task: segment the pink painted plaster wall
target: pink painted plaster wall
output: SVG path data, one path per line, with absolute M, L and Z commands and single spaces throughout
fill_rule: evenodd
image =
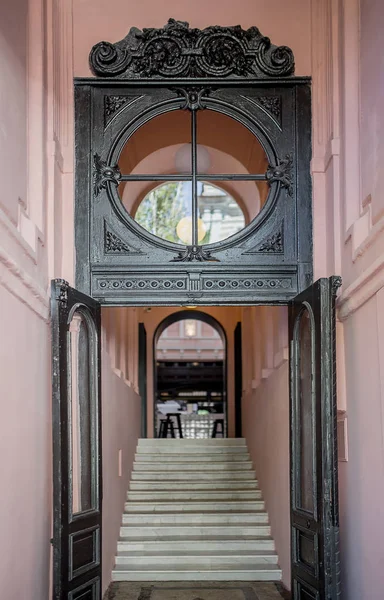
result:
M 0 285 L 0 329 L 1 333 L 0 354 L 1 375 L 0 380 L 1 413 L 0 426 L 0 469 L 1 477 L 0 512 L 0 599 L 48 598 L 50 561 L 51 513 L 51 481 L 52 477 L 51 456 L 50 342 L 49 324 L 31 310 L 30 306 L 16 298 L 12 293 Z
M 284 362 L 279 368 L 274 371 L 268 379 L 263 380 L 256 390 L 245 395 L 243 399 L 243 434 L 246 439 L 256 473 L 270 519 L 271 529 L 275 542 L 282 574 L 282 582 L 289 590 L 290 586 L 290 502 L 289 457 L 289 406 L 288 363 Z
M 1 182 L 0 204 L 13 222 L 17 224 L 19 200 L 25 204 L 27 200 L 26 195 L 27 120 L 27 20 L 28 0 L 15 0 L 15 2 L 2 2 L 0 9 L 0 178 Z
M 89 76 L 88 57 L 91 46 L 102 40 L 117 41 L 125 37 L 130 27 L 162 27 L 170 17 L 190 22 L 191 27 L 202 28 L 211 25 L 232 25 L 239 24 L 245 28 L 255 25 L 276 44 L 292 46 L 296 60 L 296 71 L 298 75 L 307 75 L 311 72 L 310 51 L 310 4 L 305 0 L 292 0 L 288 3 L 284 0 L 275 0 L 272 14 L 269 0 L 239 0 L 235 3 L 231 0 L 215 0 L 208 3 L 204 0 L 168 0 L 162 3 L 145 0 L 127 3 L 123 0 L 112 0 L 106 4 L 104 0 L 83 0 L 74 3 L 74 71 L 77 76 Z
M 103 448 L 103 550 L 102 556 L 103 562 L 102 583 L 103 591 L 109 586 L 117 548 L 117 543 L 128 485 L 141 425 L 141 400 L 137 393 L 111 368 L 111 356 L 106 352 L 104 343 L 104 350 L 102 356 L 102 422 L 103 430 L 102 434 Z M 121 459 L 121 474 L 119 474 L 119 463 Z

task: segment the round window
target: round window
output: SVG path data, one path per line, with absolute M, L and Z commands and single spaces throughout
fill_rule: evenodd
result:
M 268 157 L 258 138 L 244 125 L 235 119 L 212 109 L 193 111 L 185 110 L 166 112 L 149 120 L 132 134 L 120 153 L 119 166 L 122 176 L 119 191 L 120 198 L 125 208 L 135 221 L 150 233 L 162 239 L 181 245 L 202 245 L 220 242 L 239 232 L 259 214 L 266 202 L 269 190 L 266 176 Z

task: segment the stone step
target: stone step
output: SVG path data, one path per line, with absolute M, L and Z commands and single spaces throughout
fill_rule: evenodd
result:
M 172 489 L 167 491 L 131 491 L 127 492 L 127 500 L 135 502 L 144 501 L 151 501 L 155 502 L 164 500 L 165 501 L 180 501 L 184 502 L 205 500 L 209 501 L 220 500 L 226 501 L 233 500 L 257 500 L 261 499 L 261 490 L 229 490 L 207 491 L 177 491 Z
M 229 482 L 222 481 L 190 482 L 189 480 L 178 482 L 173 481 L 170 485 L 167 480 L 162 482 L 156 481 L 130 481 L 130 491 L 148 491 L 152 490 L 163 491 L 168 491 L 172 488 L 172 491 L 193 491 L 202 490 L 207 491 L 226 490 L 230 491 L 235 490 L 241 490 L 258 489 L 258 484 L 256 480 L 246 481 L 227 481 Z
M 140 480 L 151 481 L 167 481 L 170 485 L 174 481 L 216 481 L 225 481 L 229 482 L 242 480 L 255 481 L 255 474 L 253 470 L 239 471 L 217 471 L 213 472 L 193 471 L 189 472 L 181 471 L 164 474 L 158 470 L 147 471 L 133 471 L 131 474 L 131 480 L 134 481 Z
M 211 446 L 231 447 L 236 446 L 246 447 L 246 443 L 245 438 L 206 438 L 202 439 L 170 438 L 165 439 L 161 438 L 149 438 L 145 439 L 141 438 L 138 441 L 138 447 L 153 446 L 157 446 L 164 447 L 168 446 L 172 447 L 183 446 L 189 447 L 198 446 L 198 447 Z
M 137 449 L 137 453 L 141 455 L 148 454 L 153 454 L 153 453 L 165 455 L 176 455 L 182 452 L 187 453 L 191 456 L 198 455 L 215 455 L 219 454 L 223 456 L 230 456 L 238 454 L 249 454 L 246 446 L 201 445 L 184 446 L 182 445 L 153 445 L 138 445 Z
M 228 553 L 219 551 L 213 554 L 205 553 L 185 553 L 181 554 L 174 552 L 153 555 L 148 553 L 144 555 L 140 553 L 134 555 L 130 552 L 126 553 L 122 552 L 117 554 L 115 565 L 125 565 L 140 569 L 143 567 L 168 568 L 171 564 L 173 568 L 194 569 L 203 568 L 205 569 L 218 567 L 236 568 L 239 562 L 247 566 L 277 564 L 277 555 L 272 551 L 256 551 L 251 553 L 246 551 L 241 551 Z
M 135 462 L 170 463 L 175 463 L 184 465 L 186 463 L 196 463 L 201 464 L 222 462 L 223 463 L 236 463 L 244 461 L 250 461 L 249 452 L 243 452 L 241 453 L 226 453 L 225 456 L 221 453 L 211 454 L 204 454 L 204 457 L 199 454 L 163 453 L 159 453 L 155 454 L 151 453 L 140 453 L 135 455 Z
M 199 473 L 209 471 L 217 472 L 218 471 L 248 470 L 252 469 L 252 461 L 241 461 L 233 465 L 226 461 L 214 463 L 198 463 L 194 464 L 188 463 L 182 464 L 174 462 L 168 463 L 162 462 L 160 466 L 158 462 L 135 462 L 133 466 L 133 471 L 155 471 L 160 472 L 177 471 L 192 471 Z
M 144 514 L 136 513 L 124 513 L 122 519 L 123 525 L 159 526 L 164 525 L 180 525 L 185 526 L 186 524 L 191 526 L 196 525 L 211 525 L 209 526 L 219 525 L 223 528 L 233 525 L 246 527 L 257 524 L 269 524 L 267 511 L 254 511 L 253 512 L 229 513 L 224 512 L 220 513 L 160 513 L 154 514 L 148 513 Z
M 281 581 L 281 571 L 278 565 L 270 564 L 269 565 L 263 564 L 250 566 L 239 561 L 236 565 L 230 568 L 226 565 L 219 566 L 212 568 L 200 566 L 198 569 L 177 567 L 171 568 L 168 564 L 165 568 L 150 566 L 146 568 L 143 567 L 139 569 L 125 565 L 120 565 L 112 571 L 112 581 L 136 581 L 140 582 L 157 581 L 252 581 Z
M 200 540 L 181 540 L 177 537 L 173 538 L 168 541 L 164 541 L 153 538 L 146 540 L 142 540 L 134 541 L 131 537 L 127 540 L 120 540 L 118 543 L 118 552 L 133 553 L 148 553 L 152 555 L 159 553 L 163 554 L 166 553 L 188 553 L 206 555 L 219 552 L 228 552 L 237 553 L 245 551 L 249 552 L 262 551 L 275 551 L 275 547 L 274 540 L 270 537 L 260 538 L 257 537 L 240 539 L 226 538 L 220 540 L 207 538 L 206 536 L 202 536 Z
M 235 540 L 246 538 L 261 538 L 270 537 L 271 533 L 269 525 L 265 524 L 256 525 L 247 523 L 243 524 L 239 524 L 227 526 L 224 528 L 220 525 L 172 525 L 153 525 L 149 526 L 137 525 L 122 525 L 120 529 L 120 539 L 122 540 L 135 538 L 137 540 L 151 539 L 155 538 L 164 542 L 179 538 L 199 541 L 211 538 L 216 540 L 231 538 Z
M 158 512 L 204 512 L 209 511 L 213 512 L 226 511 L 242 511 L 265 510 L 264 502 L 260 500 L 234 500 L 232 501 L 191 501 L 179 503 L 171 501 L 141 502 L 125 502 L 125 512 L 153 513 Z

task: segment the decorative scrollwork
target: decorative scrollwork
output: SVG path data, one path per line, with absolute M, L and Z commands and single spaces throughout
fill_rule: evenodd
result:
M 101 159 L 97 152 L 94 156 L 94 162 L 93 183 L 94 193 L 97 197 L 102 189 L 106 189 L 108 181 L 118 186 L 121 179 L 121 173 L 118 165 L 111 166 Z
M 217 258 L 212 257 L 211 252 L 207 251 L 201 246 L 187 246 L 186 249 L 178 253 L 178 255 L 170 261 L 173 262 L 191 262 L 195 261 L 202 262 L 220 262 Z
M 92 72 L 100 77 L 141 78 L 206 77 L 259 78 L 288 76 L 294 74 L 294 58 L 291 49 L 285 46 L 274 46 L 268 37 L 263 36 L 255 26 L 245 30 L 238 26 L 228 27 L 212 26 L 202 30 L 189 28 L 189 23 L 170 19 L 162 29 L 146 28 L 142 31 L 133 27 L 124 39 L 114 44 L 104 41 L 97 44 L 92 48 L 89 59 Z
M 283 187 L 287 189 L 288 194 L 291 196 L 293 195 L 293 160 L 291 155 L 287 153 L 285 159 L 278 161 L 278 164 L 274 166 L 269 165 L 266 174 L 266 178 L 269 184 L 275 182 L 279 182 Z

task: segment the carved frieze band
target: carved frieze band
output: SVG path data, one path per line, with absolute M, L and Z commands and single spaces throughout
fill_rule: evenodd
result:
M 169 19 L 168 23 L 161 29 L 146 28 L 142 31 L 137 28 L 132 28 L 124 39 L 114 44 L 104 41 L 97 44 L 91 50 L 89 60 L 91 69 L 94 74 L 101 77 L 130 78 L 215 77 L 236 78 L 260 78 L 288 76 L 294 74 L 294 57 L 291 49 L 285 46 L 274 46 L 268 37 L 263 36 L 255 26 L 245 30 L 238 26 L 228 27 L 212 26 L 202 30 L 190 28 L 188 23 Z
M 182 276 L 177 277 L 129 276 L 125 278 L 120 277 L 100 276 L 96 277 L 96 287 L 100 292 L 132 290 L 149 293 L 162 292 L 201 292 L 205 291 L 208 293 L 215 292 L 219 293 L 226 291 L 242 293 L 254 290 L 269 292 L 281 289 L 287 290 L 293 287 L 293 278 L 288 276 L 276 277 L 264 277 L 260 276 L 238 277 L 234 276 L 228 277 L 205 277 L 195 273 L 191 276 L 187 277 Z

